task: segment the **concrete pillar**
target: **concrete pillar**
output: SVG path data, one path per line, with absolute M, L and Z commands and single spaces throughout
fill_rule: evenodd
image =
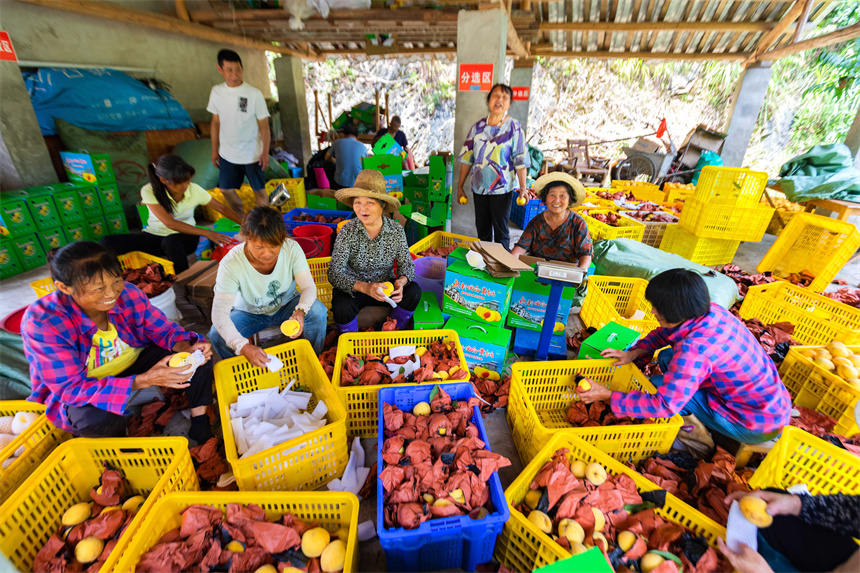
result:
M 0 91 L 3 95 L 3 103 L 0 107 L 0 189 L 8 190 L 59 182 L 41 132 L 20 69 L 16 63 L 3 61 L 0 65 Z
M 518 121 L 521 125 L 528 139 L 528 120 L 530 104 L 531 91 L 533 67 L 533 61 L 529 60 L 523 61 L 515 60 L 510 79 L 510 85 L 515 91 L 519 88 L 527 88 L 529 91 L 529 99 L 525 100 L 517 100 L 513 101 L 508 114 Z
M 458 18 L 458 31 L 457 54 L 458 72 L 460 64 L 477 63 L 493 63 L 493 84 L 504 82 L 505 60 L 507 41 L 507 15 L 501 10 L 466 11 L 461 9 Z M 454 143 L 454 179 L 453 208 L 451 226 L 453 232 L 470 236 L 476 236 L 474 206 L 472 200 L 466 205 L 460 205 L 456 200 L 456 189 L 461 165 L 456 159 L 470 128 L 481 118 L 488 116 L 487 92 L 477 91 L 458 91 L 456 99 Z M 470 178 L 465 181 L 465 189 L 470 189 Z
M 721 156 L 725 165 L 733 167 L 741 167 L 767 90 L 772 71 L 769 61 L 748 67 L 739 77 L 730 103 L 731 107 L 726 124 L 727 137 L 724 144 Z
M 845 138 L 844 142 L 849 148 L 852 154 L 855 158 L 854 165 L 855 168 L 860 168 L 860 108 L 858 108 L 857 114 Z
M 274 60 L 274 65 L 279 101 L 280 117 L 284 139 L 284 149 L 298 159 L 303 169 L 312 156 L 311 147 L 311 136 L 306 99 L 306 94 L 301 59 L 290 56 L 282 56 Z

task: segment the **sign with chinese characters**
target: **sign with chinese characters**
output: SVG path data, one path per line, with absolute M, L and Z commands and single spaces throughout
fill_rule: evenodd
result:
M 17 58 L 10 38 L 7 32 L 0 31 L 0 61 L 11 61 L 16 62 Z
M 513 101 L 528 101 L 530 94 L 530 87 L 512 87 L 513 95 Z
M 476 64 L 460 64 L 459 69 L 459 77 L 458 81 L 459 87 L 459 91 L 490 91 L 493 84 L 493 63 L 478 63 Z

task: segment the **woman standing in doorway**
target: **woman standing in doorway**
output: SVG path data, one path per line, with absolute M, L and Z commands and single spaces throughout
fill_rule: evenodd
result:
M 523 129 L 517 120 L 507 115 L 513 95 L 512 88 L 503 84 L 495 84 L 487 97 L 489 114 L 471 127 L 460 153 L 459 160 L 466 167 L 461 168 L 458 185 L 458 200 L 466 197 L 464 186 L 466 177 L 471 174 L 471 189 L 473 193 L 477 234 L 482 241 L 493 241 L 501 244 L 510 251 L 508 221 L 510 214 L 513 190 L 517 190 L 521 196 L 526 190 L 526 171 L 530 163 Z

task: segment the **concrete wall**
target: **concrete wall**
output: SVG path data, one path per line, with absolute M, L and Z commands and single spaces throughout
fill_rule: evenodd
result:
M 19 59 L 24 60 L 155 69 L 161 72 L 155 76 L 170 85 L 170 91 L 189 113 L 194 121 L 206 121 L 211 117 L 205 110 L 210 89 L 215 84 L 223 81 L 216 68 L 216 55 L 219 50 L 226 47 L 237 51 L 242 58 L 245 70 L 245 81 L 261 90 L 266 97 L 270 96 L 267 61 L 264 52 L 219 44 L 130 24 L 126 24 L 10 1 L 2 1 L 0 8 L 0 28 L 9 32 Z M 117 2 L 137 9 L 148 9 L 150 2 Z M 174 3 L 161 1 L 161 5 Z

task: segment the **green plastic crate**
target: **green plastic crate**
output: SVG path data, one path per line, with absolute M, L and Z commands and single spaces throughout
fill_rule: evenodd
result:
M 123 211 L 122 201 L 116 185 L 114 184 L 109 184 L 107 185 L 99 185 L 98 188 L 99 197 L 103 208 L 104 213 L 114 213 Z
M 0 241 L 0 279 L 5 279 L 14 276 L 23 272 L 23 268 L 15 253 L 15 252 L 8 240 Z
M 2 193 L 0 199 L 0 235 L 11 237 L 18 237 L 27 235 L 36 231 L 37 229 L 35 222 L 30 212 L 27 201 L 24 198 L 13 196 L 9 193 Z
M 107 233 L 111 235 L 124 234 L 128 233 L 129 231 L 125 217 L 123 212 L 116 213 L 110 213 L 105 215 L 105 220 L 107 227 Z
M 69 243 L 68 238 L 63 227 L 55 227 L 57 228 L 41 231 L 39 234 L 39 239 L 43 249 L 47 253 L 52 249 L 59 248 Z
M 26 236 L 10 239 L 9 244 L 20 262 L 23 269 L 26 270 L 37 268 L 45 264 L 46 260 L 45 252 L 39 240 L 38 235 L 34 233 Z

